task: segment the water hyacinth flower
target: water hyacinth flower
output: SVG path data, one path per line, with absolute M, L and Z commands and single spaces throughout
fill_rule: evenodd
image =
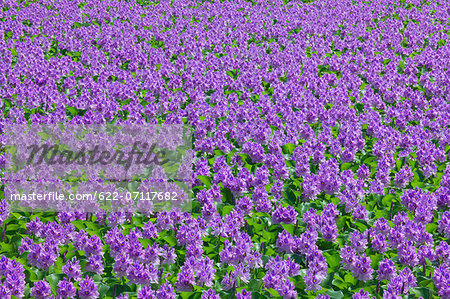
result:
M 368 258 L 364 252 L 361 257 L 357 256 L 353 265 L 352 269 L 351 269 L 354 276 L 359 280 L 366 281 L 371 279 L 372 277 L 372 273 L 375 271 L 371 268 L 370 263 L 371 261 L 369 257 Z
M 289 224 L 290 223 L 295 223 L 298 213 L 290 206 L 284 207 L 280 206 L 275 209 L 275 210 L 272 215 L 272 220 L 274 224 L 281 223 Z
M 366 208 L 362 205 L 361 204 L 357 204 L 353 211 L 352 215 L 355 220 L 362 220 L 367 221 L 369 220 L 368 216 L 368 212 Z
M 415 266 L 418 264 L 418 260 L 417 256 L 416 249 L 415 247 L 411 245 L 406 243 L 407 244 L 402 244 L 398 249 L 399 260 L 402 264 L 411 266 Z
M 379 233 L 373 237 L 371 241 L 372 249 L 380 253 L 384 253 L 388 248 L 388 244 L 384 235 L 380 233 Z
M 377 274 L 377 280 L 389 280 L 395 276 L 397 271 L 395 265 L 393 261 L 385 258 L 380 263 L 378 267 Z
M 292 253 L 296 251 L 297 247 L 297 237 L 293 237 L 290 233 L 285 230 L 283 230 L 278 236 L 278 238 L 276 244 L 279 251 L 282 252 Z
M 166 284 L 160 287 L 156 292 L 156 296 L 157 298 L 166 299 L 175 299 L 176 297 L 176 295 L 172 286 L 167 282 L 166 283 Z
M 84 279 L 79 282 L 79 288 L 78 293 L 81 298 L 89 299 L 93 299 L 98 297 L 99 294 L 97 286 L 95 283 L 91 278 L 86 275 Z
M 281 288 L 282 289 L 277 289 L 277 292 L 285 299 L 297 298 L 297 292 L 294 285 L 291 281 L 286 281 Z
M 236 294 L 236 298 L 239 299 L 251 299 L 251 292 L 247 291 L 246 289 L 242 289 L 239 293 Z
M 232 289 L 235 285 L 236 281 L 235 281 L 234 277 L 233 277 L 228 273 L 226 273 L 221 283 L 223 287 L 223 289 L 227 291 L 228 290 Z
M 220 299 L 220 296 L 217 294 L 216 293 L 214 289 L 210 289 L 204 292 L 203 293 L 201 299 Z
M 450 212 L 448 211 L 446 211 L 442 214 L 441 219 L 438 220 L 438 227 L 439 231 L 444 233 L 446 237 L 450 236 Z
M 356 261 L 356 251 L 350 246 L 346 246 L 343 248 L 341 248 L 340 254 L 341 260 L 340 262 L 342 266 L 345 270 L 351 270 Z
M 367 236 L 366 238 L 367 230 L 365 233 L 357 232 L 359 231 L 355 231 L 350 234 L 350 238 L 349 239 L 352 247 L 358 252 L 364 252 L 367 247 Z
M 150 286 L 144 286 L 140 288 L 139 288 L 137 292 L 137 298 L 140 299 L 156 299 L 159 297 L 156 297 L 155 292 Z
M 399 276 L 402 278 L 403 282 L 403 294 L 408 294 L 409 292 L 409 288 L 415 287 L 416 285 L 416 278 L 409 267 L 405 267 L 400 273 L 399 271 Z
M 315 209 L 311 208 L 310 210 L 304 213 L 302 217 L 304 222 L 307 224 L 307 228 L 312 230 L 319 231 L 323 224 L 323 217 L 320 216 Z
M 65 276 L 62 281 L 61 279 L 58 283 L 57 295 L 62 298 L 73 298 L 76 294 L 76 289 L 72 282 L 66 280 Z
M 47 298 L 50 294 L 51 296 L 51 289 L 49 283 L 44 280 L 40 280 L 36 282 L 32 288 L 30 294 L 35 298 L 40 299 Z
M 381 217 L 376 220 L 373 226 L 375 234 L 379 233 L 383 234 L 385 236 L 389 233 L 391 229 L 388 222 L 387 221 L 384 217 Z
M 400 188 L 405 188 L 408 183 L 414 178 L 414 173 L 413 175 L 411 168 L 410 169 L 409 165 L 406 165 L 402 168 L 401 168 L 399 172 L 395 175 L 395 180 L 394 178 L 395 184 L 396 186 Z
M 437 268 L 436 269 L 433 276 L 433 280 L 438 290 L 439 295 L 445 298 L 449 296 L 450 294 L 450 290 L 449 286 L 450 282 L 449 279 L 450 275 L 450 271 L 446 265 L 442 265 Z
M 308 291 L 312 290 L 314 292 L 322 289 L 322 287 L 320 285 L 320 284 L 322 280 L 321 278 L 316 276 L 312 271 L 308 271 L 307 274 L 304 279 Z
M 431 248 L 431 246 L 423 245 L 422 245 L 418 248 L 417 253 L 420 265 L 425 266 L 427 263 L 426 259 L 428 259 L 430 261 L 435 261 L 436 259 L 436 255 L 434 249 Z
M 74 257 L 73 259 L 66 264 L 62 266 L 62 272 L 67 275 L 69 281 L 73 279 L 73 280 L 77 281 L 81 280 L 81 267 L 79 261 Z
M 387 291 L 391 294 L 395 296 L 399 296 L 402 294 L 403 290 L 403 280 L 401 276 L 397 275 L 395 275 L 389 282 L 387 287 Z
M 366 292 L 362 289 L 356 293 L 352 295 L 352 299 L 370 299 L 369 292 Z
M 88 272 L 92 272 L 102 276 L 104 268 L 102 258 L 100 255 L 92 255 L 88 257 L 87 263 L 85 269 Z

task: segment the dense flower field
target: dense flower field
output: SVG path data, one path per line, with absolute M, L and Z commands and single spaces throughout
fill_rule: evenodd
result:
M 0 121 L 2 130 L 7 123 L 48 123 L 183 124 L 192 126 L 195 155 L 192 195 L 194 199 L 192 212 L 169 211 L 149 214 L 127 211 L 89 213 L 83 211 L 20 213 L 10 210 L 2 184 L 0 212 L 1 223 L 0 297 L 37 298 L 396 298 L 450 298 L 450 100 L 449 2 L 444 0 L 314 1 L 220 1 L 164 0 L 158 1 L 0 0 Z M 0 161 L 5 168 L 5 154 Z

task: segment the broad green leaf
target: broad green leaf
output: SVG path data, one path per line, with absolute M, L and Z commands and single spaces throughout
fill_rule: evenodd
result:
M 209 176 L 205 176 L 201 175 L 203 176 L 197 176 L 198 180 L 200 180 L 208 189 L 211 185 L 211 180 Z
M 331 299 L 339 299 L 344 298 L 344 293 L 343 295 L 342 291 L 336 291 L 329 290 L 325 291 L 326 292 L 324 293 L 329 295 Z

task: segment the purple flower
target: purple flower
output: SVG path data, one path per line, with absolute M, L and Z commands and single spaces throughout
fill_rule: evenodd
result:
M 232 289 L 235 285 L 236 281 L 235 281 L 234 277 L 233 277 L 228 273 L 226 273 L 221 283 L 225 291 Z
M 302 217 L 304 222 L 306 223 L 308 229 L 317 231 L 321 231 L 320 230 L 323 224 L 324 217 L 321 217 L 314 208 L 311 208 L 311 209 L 304 213 Z
M 241 292 L 237 293 L 236 294 L 236 298 L 239 299 L 251 299 L 252 295 L 251 297 L 251 292 L 248 291 L 244 289 L 242 289 Z
M 69 282 L 72 278 L 73 279 L 76 281 L 82 280 L 81 279 L 81 267 L 78 260 L 74 257 L 71 261 L 66 264 L 62 266 L 62 272 L 68 276 Z
M 92 272 L 97 274 L 102 276 L 104 268 L 102 260 L 102 257 L 99 255 L 92 255 L 88 257 L 86 266 L 85 270 L 88 272 Z
M 369 220 L 368 216 L 368 212 L 364 206 L 360 204 L 357 204 L 353 211 L 352 215 L 355 220 L 362 220 L 367 221 Z
M 58 284 L 57 295 L 62 298 L 72 298 L 74 297 L 76 293 L 76 289 L 73 284 L 72 282 L 66 280 L 65 276 L 63 279 L 64 280 L 59 281 Z
M 372 247 L 373 250 L 379 252 L 379 253 L 383 253 L 387 250 L 388 246 L 385 236 L 380 233 L 376 235 L 375 235 L 371 241 Z
M 307 273 L 305 277 L 304 278 L 305 283 L 307 287 L 306 290 L 315 292 L 322 289 L 322 288 L 320 285 L 322 279 L 315 274 L 314 275 L 313 271 L 307 271 Z
M 403 281 L 403 294 L 408 294 L 409 292 L 409 288 L 417 286 L 416 285 L 416 278 L 409 267 L 405 267 L 399 274 Z
M 286 299 L 297 298 L 297 292 L 294 285 L 291 281 L 287 280 L 282 284 L 282 287 L 277 289 L 277 291 L 279 294 L 279 295 L 283 296 L 283 299 Z
M 295 211 L 293 207 L 289 206 L 286 207 L 278 206 L 275 210 L 272 215 L 272 220 L 274 224 L 281 223 L 289 224 L 291 223 L 295 223 L 298 213 Z
M 177 281 L 175 285 L 177 287 L 177 291 L 191 291 L 192 287 L 195 283 L 195 273 L 193 269 L 187 264 L 185 263 L 180 269 L 177 276 Z
M 338 229 L 334 220 L 328 221 L 329 220 L 325 220 L 323 223 L 323 225 L 321 228 L 322 237 L 326 240 L 330 242 L 334 242 L 338 236 Z
M 377 280 L 389 280 L 395 276 L 396 274 L 396 268 L 393 261 L 385 258 L 385 259 L 382 260 L 379 265 L 379 269 L 377 271 Z
M 364 252 L 367 247 L 367 238 L 364 233 L 362 233 L 358 231 L 355 231 L 350 234 L 350 238 L 349 239 L 351 243 L 351 246 L 358 252 Z
M 352 295 L 352 299 L 370 299 L 369 292 L 366 292 L 362 289 L 356 293 Z
M 449 211 L 445 211 L 442 215 L 440 220 L 438 220 L 438 229 L 439 231 L 444 233 L 446 238 L 448 238 L 450 235 L 450 213 Z
M 398 252 L 399 260 L 402 264 L 407 265 L 414 267 L 418 264 L 418 259 L 415 247 L 407 243 L 404 243 L 398 248 Z
M 322 212 L 322 216 L 329 219 L 333 219 L 339 216 L 339 212 L 337 209 L 336 205 L 332 203 L 328 203 L 324 208 Z
M 387 291 L 392 294 L 398 296 L 402 294 L 402 291 L 404 282 L 401 276 L 399 276 L 397 275 L 390 279 L 387 287 Z
M 149 221 L 144 225 L 143 229 L 143 237 L 148 239 L 157 238 L 157 230 L 153 222 Z
M 341 264 L 342 264 L 344 269 L 349 270 L 351 270 L 353 266 L 356 261 L 356 251 L 350 246 L 346 246 L 340 250 Z
M 159 298 L 155 296 L 155 294 L 154 290 L 152 290 L 150 286 L 142 286 L 137 292 L 137 298 L 140 299 L 156 299 Z
M 98 298 L 99 293 L 97 287 L 95 283 L 91 278 L 86 275 L 85 279 L 84 279 L 79 282 L 79 295 L 81 298 L 90 299 L 94 299 Z
M 426 265 L 426 260 L 424 259 L 428 258 L 431 261 L 435 261 L 436 259 L 435 251 L 430 247 L 432 246 L 422 245 L 418 248 L 417 253 L 420 265 Z
M 250 279 L 250 272 L 249 270 L 244 264 L 240 263 L 237 265 L 236 265 L 233 273 L 233 277 L 239 277 L 244 283 L 248 283 Z
M 276 243 L 277 247 L 280 252 L 284 252 L 291 253 L 295 252 L 297 248 L 296 243 L 297 243 L 295 237 L 293 237 L 290 233 L 285 230 L 283 230 L 278 236 Z
M 408 183 L 414 178 L 414 173 L 413 175 L 411 168 L 410 169 L 409 165 L 405 165 L 395 176 L 395 185 L 400 188 L 405 188 Z
M 220 299 L 220 296 L 217 294 L 216 293 L 214 289 L 210 289 L 204 292 L 203 293 L 201 299 Z
M 159 299 L 159 298 L 164 299 L 175 299 L 176 297 L 176 295 L 172 286 L 167 282 L 166 283 L 166 284 L 160 287 L 158 291 L 156 293 L 156 297 Z
M 363 179 L 363 180 L 368 178 L 370 175 L 370 168 L 365 164 L 361 164 L 361 165 L 358 170 L 357 173 L 358 178 Z
M 32 296 L 38 299 L 40 299 L 47 298 L 51 293 L 51 289 L 49 283 L 44 280 L 40 280 L 40 281 L 35 282 L 33 287 L 32 288 L 30 293 L 31 295 Z
M 390 231 L 391 229 L 388 222 L 387 221 L 384 217 L 381 217 L 376 220 L 373 226 L 375 233 L 380 233 L 386 236 Z
M 359 280 L 366 281 L 371 279 L 372 277 L 373 270 L 370 265 L 371 261 L 369 257 L 368 258 L 364 252 L 361 257 L 357 257 L 353 266 L 351 270 L 352 270 L 353 275 Z

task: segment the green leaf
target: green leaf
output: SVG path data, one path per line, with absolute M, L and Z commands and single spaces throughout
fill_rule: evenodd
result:
M 432 233 L 436 232 L 437 228 L 438 228 L 438 224 L 434 223 L 430 223 L 426 225 L 426 231 L 429 233 L 434 234 Z
M 166 236 L 164 239 L 169 245 L 173 247 L 174 246 L 178 244 L 176 243 L 178 243 L 176 238 L 173 236 Z
M 267 242 L 272 243 L 276 241 L 278 233 L 277 231 L 271 232 L 267 231 L 263 231 L 262 235 Z
M 84 221 L 80 220 L 75 220 L 71 222 L 74 226 L 80 230 L 83 229 L 84 231 L 85 227 Z
M 332 288 L 332 284 L 334 277 L 335 273 L 334 272 L 330 272 L 332 273 L 329 273 L 327 277 L 321 282 L 321 284 L 325 289 L 329 289 Z
M 368 226 L 367 222 L 360 220 L 358 220 L 354 222 L 356 229 L 357 227 L 359 231 L 364 231 L 368 229 L 369 228 L 369 224 Z
M 350 285 L 352 286 L 356 285 L 356 284 L 358 281 L 352 274 L 348 273 L 345 276 L 344 280 Z
M 266 290 L 272 295 L 272 296 L 277 297 L 279 296 L 278 292 L 275 290 L 271 288 Z
M 294 224 L 286 224 L 282 223 L 281 226 L 288 232 L 292 234 L 294 234 L 295 226 Z
M 333 254 L 327 253 L 329 252 L 324 252 L 324 256 L 326 257 L 327 263 L 332 272 L 336 272 L 339 270 L 340 264 L 340 259 L 339 255 L 335 253 Z
M 63 274 L 59 274 L 53 273 L 55 274 L 51 274 L 45 277 L 45 279 L 49 284 L 52 290 L 52 291 L 56 292 L 58 282 L 64 278 L 62 277 L 66 276 Z
M 395 195 L 391 194 L 387 194 L 389 195 L 384 196 L 382 200 L 382 205 L 387 208 L 389 208 L 391 204 L 391 203 L 395 197 Z
M 333 285 L 337 287 L 342 290 L 343 290 L 347 289 L 348 285 L 346 282 L 345 282 L 339 277 L 335 275 L 333 281 L 332 280 L 332 285 Z
M 417 278 L 419 279 L 419 277 L 421 278 L 424 280 L 421 280 L 418 284 L 419 286 L 427 288 L 434 288 L 434 281 L 431 279 L 426 277 L 420 276 Z
M 103 283 L 100 283 L 98 286 L 99 298 L 104 298 L 104 297 L 106 293 L 110 288 L 111 287 Z
M 12 253 L 14 248 L 13 249 L 13 245 L 9 243 L 0 243 L 2 253 Z
M 427 298 L 428 298 L 429 290 L 428 288 L 422 287 L 413 287 L 415 288 L 410 288 L 409 291 L 414 294 L 420 297 Z
M 222 210 L 222 215 L 228 215 L 234 208 L 234 206 L 228 205 L 227 205 L 223 207 Z
M 265 226 L 265 225 L 262 221 L 260 224 L 255 220 L 252 225 L 254 229 L 254 232 L 257 233 L 258 233 L 264 230 Z
M 198 180 L 200 180 L 205 186 L 209 188 L 211 185 L 211 180 L 209 176 L 205 176 L 201 175 L 202 176 L 197 176 Z
M 20 226 L 20 224 L 8 224 L 6 231 L 15 231 L 19 230 Z
M 324 293 L 327 294 L 331 297 L 330 298 L 336 299 L 340 299 L 344 297 L 344 293 L 343 295 L 342 291 L 336 291 L 328 290 Z
M 352 165 L 352 163 L 345 163 L 341 164 L 341 171 L 349 169 Z
M 282 146 L 282 150 L 284 154 L 292 154 L 296 147 L 297 147 L 296 145 L 291 143 L 287 143 Z

